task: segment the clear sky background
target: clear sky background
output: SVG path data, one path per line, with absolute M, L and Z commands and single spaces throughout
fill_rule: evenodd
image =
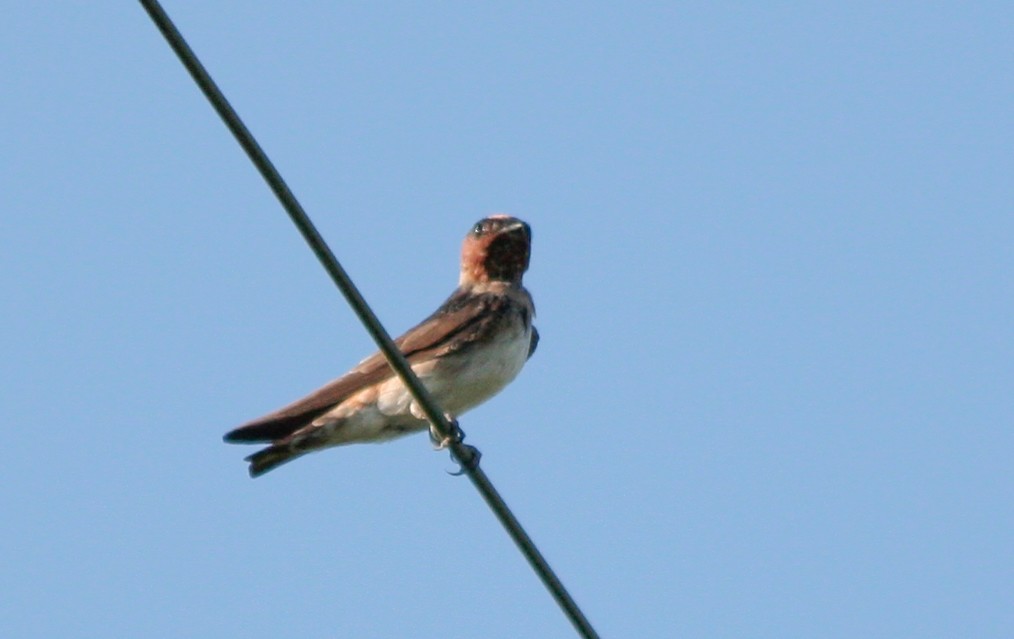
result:
M 461 420 L 487 471 L 603 637 L 1014 637 L 1014 122 L 1014 7 L 1009 3 L 634 3 L 219 3 L 167 2 L 168 11 L 261 142 L 390 331 L 397 335 L 433 310 L 456 286 L 459 243 L 471 224 L 490 212 L 509 212 L 532 223 L 535 253 L 526 281 L 537 302 L 540 349 L 512 387 Z M 0 29 L 0 133 L 0 429 L 0 637 L 572 637 L 573 631 L 468 482 L 424 436 L 315 454 L 253 481 L 241 459 L 252 449 L 221 443 L 225 430 L 311 391 L 375 348 L 261 180 L 137 3 L 7 3 Z

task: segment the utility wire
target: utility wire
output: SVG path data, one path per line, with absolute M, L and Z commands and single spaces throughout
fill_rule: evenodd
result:
M 438 435 L 445 438 L 452 437 L 450 446 L 451 452 L 532 567 L 580 635 L 586 639 L 597 639 L 598 635 L 478 464 L 479 452 L 452 436 L 460 432 L 455 424 L 450 423 L 432 397 L 411 369 L 408 363 L 315 227 L 275 167 L 219 89 L 157 0 L 139 0 L 180 60 L 270 187 L 308 244 L 391 365 L 422 409 Z

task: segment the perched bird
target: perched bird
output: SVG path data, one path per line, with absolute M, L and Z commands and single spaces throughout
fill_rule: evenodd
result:
M 539 336 L 532 322 L 535 312 L 532 297 L 521 283 L 529 264 L 531 237 L 529 224 L 507 215 L 492 215 L 476 223 L 463 240 L 459 286 L 432 315 L 394 341 L 416 374 L 451 420 L 497 394 L 516 377 L 536 348 Z M 227 443 L 271 442 L 269 446 L 246 458 L 251 476 L 256 477 L 303 454 L 334 446 L 359 442 L 380 442 L 430 427 L 423 412 L 379 351 L 358 364 L 355 368 L 302 399 L 231 431 L 223 437 Z

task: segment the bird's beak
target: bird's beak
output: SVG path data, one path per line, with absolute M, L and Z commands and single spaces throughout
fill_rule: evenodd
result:
M 512 233 L 521 230 L 526 237 L 530 237 L 531 234 L 529 225 L 523 221 L 519 220 L 515 220 L 514 222 L 502 229 L 501 233 Z

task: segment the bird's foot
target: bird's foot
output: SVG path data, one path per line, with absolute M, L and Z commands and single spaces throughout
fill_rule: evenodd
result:
M 448 473 L 458 477 L 466 472 L 477 468 L 481 457 L 480 451 L 473 446 L 462 444 L 466 434 L 460 429 L 457 420 L 448 414 L 444 414 L 451 428 L 449 433 L 445 436 L 438 433 L 431 423 L 429 433 L 435 450 L 443 450 L 451 447 L 451 459 L 460 465 L 460 471 Z M 455 443 L 459 446 L 454 447 Z
M 460 457 L 452 451 L 451 456 L 452 460 L 460 465 L 460 469 L 456 472 L 449 472 L 450 475 L 455 476 L 463 475 L 467 471 L 474 471 L 478 468 L 481 457 L 481 452 L 475 447 L 470 445 L 462 444 L 461 447 L 465 453 L 464 458 Z
M 429 428 L 430 438 L 435 450 L 444 450 L 453 444 L 462 442 L 465 438 L 465 434 L 460 428 L 457 421 L 450 414 L 445 414 L 445 418 L 450 425 L 450 432 L 446 436 L 439 433 L 432 423 Z

